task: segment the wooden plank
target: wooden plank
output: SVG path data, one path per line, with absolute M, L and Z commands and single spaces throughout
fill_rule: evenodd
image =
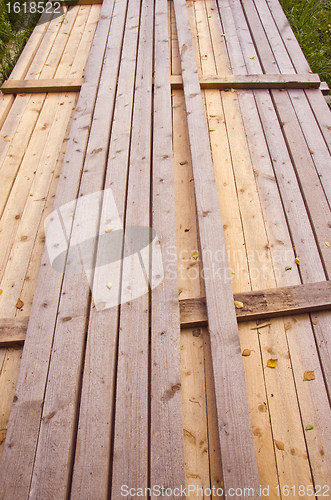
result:
M 114 440 L 111 499 L 116 500 L 121 496 L 121 486 L 126 484 L 135 489 L 140 488 L 144 489 L 149 486 L 149 388 L 149 363 L 150 349 L 149 320 L 150 316 L 149 295 L 145 289 L 145 294 L 134 300 L 135 284 L 145 282 L 143 267 L 133 258 L 123 260 L 118 352 Z M 142 4 L 133 112 L 128 185 L 125 224 L 125 238 L 132 241 L 127 232 L 127 226 L 141 226 L 150 227 L 151 145 L 153 46 L 153 24 L 154 4 L 153 0 L 144 0 Z M 147 251 L 142 258 L 148 277 L 150 266 L 150 255 Z
M 69 78 L 57 79 L 55 78 L 47 80 L 46 79 L 32 80 L 6 80 L 0 89 L 4 94 L 13 93 L 29 93 L 52 92 L 79 92 L 84 79 L 80 78 Z
M 1 499 L 24 496 L 28 496 L 39 430 L 42 407 L 49 365 L 50 354 L 53 340 L 53 333 L 58 309 L 59 295 L 62 279 L 62 275 L 51 268 L 46 249 L 43 254 L 27 335 L 16 391 L 16 399 L 13 406 L 7 434 L 7 440 L 5 445 L 0 469 Z M 113 2 L 104 1 L 99 21 L 85 74 L 85 82 L 82 87 L 76 114 L 67 148 L 54 206 L 59 207 L 73 200 L 76 196 L 83 164 L 101 70 L 104 52 L 113 10 Z M 33 371 L 29 368 L 31 359 L 39 361 L 34 365 Z M 24 425 L 28 418 L 30 426 Z
M 234 294 L 234 300 L 244 303 L 244 307 L 240 309 L 236 309 L 237 322 L 252 320 L 258 320 L 293 314 L 298 314 L 309 313 L 331 309 L 331 281 L 323 282 L 261 290 Z M 181 328 L 191 327 L 205 326 L 208 321 L 206 305 L 206 301 L 204 297 L 188 299 L 180 299 Z
M 235 310 L 238 322 L 257 320 L 282 316 L 287 316 L 291 314 L 301 314 L 329 310 L 331 309 L 331 282 L 325 281 L 326 282 L 313 283 L 302 285 L 296 285 L 271 289 L 252 291 L 234 294 L 234 300 L 244 303 L 244 307 Z M 180 311 L 180 322 L 181 328 L 189 328 L 206 326 L 208 322 L 206 303 L 206 297 L 197 297 L 199 298 L 182 299 L 179 301 Z M 25 332 L 27 327 L 28 319 L 23 317 L 19 322 L 16 318 L 0 319 L 0 342 L 3 342 L 2 337 L 11 336 L 13 342 L 23 342 L 25 337 Z
M 300 75 L 296 74 L 262 74 L 258 75 L 230 75 L 226 76 L 208 75 L 204 75 L 199 78 L 201 89 L 228 89 L 232 88 L 236 89 L 271 88 L 279 89 L 290 88 L 319 88 L 321 82 L 317 74 L 304 74 Z M 176 89 L 183 88 L 182 75 L 171 75 L 171 88 Z
M 167 0 L 157 0 L 155 4 L 154 86 L 153 131 L 152 215 L 152 227 L 157 233 L 164 264 L 164 277 L 162 282 L 152 290 L 151 303 L 151 405 L 150 454 L 150 484 L 166 485 L 173 491 L 185 484 L 183 440 L 182 403 L 181 399 L 180 330 L 177 273 L 175 277 L 167 261 L 169 248 L 176 248 L 174 184 L 174 173 L 172 143 L 172 124 L 170 70 L 168 32 L 168 15 Z M 152 280 L 157 273 L 156 264 L 156 256 L 152 254 Z M 172 397 L 164 398 L 169 393 Z M 174 392 L 174 387 L 179 389 Z
M 80 409 L 77 439 L 77 450 L 73 473 L 72 498 L 108 498 L 109 480 L 112 464 L 112 445 L 114 434 L 114 417 L 119 308 L 115 306 L 101 310 L 96 308 L 97 296 L 94 289 L 92 306 L 90 313 Z M 132 118 L 140 14 L 141 6 L 139 2 L 130 2 L 126 22 L 118 84 L 108 158 L 104 190 L 111 189 L 120 221 L 124 221 Z M 103 201 L 100 226 L 100 235 L 111 225 L 116 229 L 121 229 L 122 225 L 109 208 L 109 198 Z M 121 274 L 112 272 L 112 291 L 119 291 Z M 100 240 L 97 251 L 98 259 L 109 252 L 109 246 L 101 243 L 105 240 Z M 95 270 L 94 280 L 103 283 L 105 272 L 104 267 Z
M 29 319 L 28 317 L 24 317 L 20 318 L 0 318 L 0 347 L 16 344 L 23 344 L 26 336 L 26 331 Z
M 259 498 L 259 486 L 247 400 L 245 381 L 229 273 L 227 262 L 215 262 L 214 256 L 219 249 L 225 248 L 225 244 L 212 160 L 196 64 L 187 14 L 186 1 L 176 0 L 174 2 L 182 67 L 183 81 L 192 159 L 202 255 L 202 259 L 205 273 L 205 284 L 215 379 L 215 384 L 223 467 L 224 483 L 225 488 L 252 487 L 255 491 L 255 497 Z M 219 276 L 214 272 L 220 272 Z
M 292 108 L 297 106 L 294 98 L 292 106 L 288 93 L 271 90 L 272 96 L 278 117 L 282 125 L 282 130 L 291 158 L 293 166 L 300 180 L 300 188 L 306 204 L 308 212 L 313 224 L 319 248 L 327 275 L 331 272 L 331 253 L 325 243 L 331 239 L 331 228 L 329 227 L 330 209 L 321 181 L 312 159 L 312 154 L 308 148 L 306 141 L 297 119 L 295 110 Z M 277 58 L 272 51 L 264 30 L 269 30 L 270 17 L 265 29 L 259 23 L 258 15 L 252 2 L 244 6 L 248 22 L 257 26 L 252 34 L 263 69 L 269 71 L 276 66 L 272 63 L 272 58 Z M 331 184 L 328 176 L 324 176 L 329 187 L 326 192 L 330 192 L 331 200 Z M 331 166 L 331 158 L 328 154 L 323 160 Z M 316 121 L 312 120 L 310 129 L 314 127 Z M 285 61 L 287 69 L 291 62 Z M 284 46 L 280 53 L 283 58 Z M 278 45 L 282 42 L 277 37 Z M 306 121 L 306 116 L 302 118 Z

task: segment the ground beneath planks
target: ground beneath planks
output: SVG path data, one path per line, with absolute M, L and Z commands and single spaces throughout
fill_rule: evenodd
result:
M 203 94 L 227 248 L 233 291 L 239 292 L 318 281 L 329 278 L 330 238 L 328 226 L 330 191 L 327 169 L 330 164 L 330 121 L 317 91 L 222 91 L 207 89 Z M 330 336 L 329 313 L 270 319 L 268 326 L 258 330 L 256 322 L 239 324 L 241 348 L 250 350 L 250 356 L 243 358 L 260 484 L 269 490 L 269 498 L 279 498 L 277 486 L 286 498 L 297 498 L 300 485 L 331 485 L 330 431 L 331 414 L 322 363 L 324 338 L 316 342 L 313 334 Z M 1 284 L 0 317 L 29 316 L 44 240 L 43 221 L 51 210 L 76 97 L 75 93 L 62 94 L 5 96 L 1 110 L 12 106 L 1 130 L 1 199 L 5 200 L 1 208 Z M 221 26 L 216 1 L 188 1 L 187 5 L 199 72 L 203 75 L 230 74 L 229 57 L 235 74 L 258 73 L 273 58 L 280 72 L 308 72 L 289 33 L 282 40 L 274 22 L 282 26 L 275 2 L 256 2 L 245 2 L 245 16 L 257 25 L 253 33 L 259 47 L 267 46 L 258 27 L 261 19 L 274 51 L 258 53 L 244 28 L 246 22 L 239 1 L 220 2 Z M 204 488 L 222 484 L 216 413 L 208 329 L 182 329 L 181 337 L 182 395 L 186 483 Z M 200 254 L 191 162 L 183 90 L 172 90 L 179 294 L 182 299 L 205 296 L 200 258 L 194 259 L 191 254 L 196 251 Z M 23 75 L 28 63 L 18 67 L 15 79 L 81 77 L 101 6 L 77 6 L 69 11 L 66 24 L 51 21 L 27 74 Z M 21 356 L 20 348 L 0 350 L 0 442 L 4 440 Z M 172 74 L 181 74 L 181 69 L 173 7 L 169 1 Z M 304 372 L 314 371 L 316 380 L 304 381 Z M 278 360 L 276 368 L 267 368 L 270 358 Z M 21 310 L 16 307 L 18 297 L 25 303 Z M 284 42 L 292 58 L 292 62 L 285 54 Z M 293 487 L 287 497 L 285 485 Z M 174 256 L 169 254 L 169 264 L 173 264 Z M 304 171 L 301 165 L 308 165 L 311 170 Z

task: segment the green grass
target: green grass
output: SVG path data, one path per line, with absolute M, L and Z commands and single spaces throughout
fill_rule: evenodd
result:
M 313 72 L 319 74 L 322 81 L 326 81 L 331 89 L 331 0 L 279 0 L 309 64 Z
M 19 13 L 15 14 L 11 6 L 10 13 L 7 5 L 9 1 L 12 7 L 15 2 L 22 4 L 25 0 L 0 0 L 0 84 L 4 80 L 8 78 L 23 48 L 39 18 L 39 14 L 33 15 L 26 14 L 22 8 Z

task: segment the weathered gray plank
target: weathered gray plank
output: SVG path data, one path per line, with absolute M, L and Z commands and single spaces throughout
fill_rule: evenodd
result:
M 121 497 L 121 485 L 129 485 L 133 488 L 146 488 L 148 484 L 149 428 L 149 343 L 150 339 L 149 330 L 149 296 L 144 274 L 149 275 L 150 258 L 148 248 L 141 252 L 144 268 L 137 255 L 123 260 L 123 266 L 121 300 L 126 302 L 121 304 L 120 313 L 115 420 L 113 462 L 111 499 L 116 500 Z M 150 226 L 150 201 L 152 98 L 153 43 L 153 21 L 154 1 L 144 0 L 142 4 L 140 27 L 133 113 L 127 200 L 125 223 L 125 238 L 129 246 L 134 243 L 128 231 L 129 226 Z M 137 284 L 142 286 L 141 296 L 136 298 L 133 294 Z
M 234 294 L 234 300 L 243 303 L 243 308 L 237 308 L 236 312 L 237 322 L 262 319 L 295 314 L 311 313 L 331 309 L 331 284 L 328 280 L 324 282 L 299 285 Z M 180 322 L 182 328 L 188 328 L 207 325 L 208 320 L 205 297 L 199 298 L 180 300 Z
M 299 75 L 295 74 L 291 75 L 279 74 L 262 74 L 258 75 L 227 75 L 229 76 L 206 75 L 199 78 L 201 88 L 208 89 L 216 88 L 221 89 L 227 89 L 231 88 L 240 89 L 267 88 L 276 88 L 280 89 L 289 88 L 318 88 L 321 83 L 318 74 L 305 74 Z M 171 87 L 175 89 L 183 88 L 182 75 L 173 75 L 171 78 Z
M 164 276 L 163 282 L 152 290 L 151 315 L 151 421 L 150 438 L 151 446 L 150 469 L 152 485 L 165 485 L 173 490 L 185 485 L 181 391 L 180 342 L 180 333 L 177 276 L 170 273 L 167 261 L 168 249 L 176 246 L 175 212 L 172 137 L 171 92 L 168 32 L 168 9 L 166 0 L 156 0 L 155 8 L 154 93 L 153 149 L 152 226 L 157 233 L 163 258 Z M 152 253 L 152 279 L 158 271 Z

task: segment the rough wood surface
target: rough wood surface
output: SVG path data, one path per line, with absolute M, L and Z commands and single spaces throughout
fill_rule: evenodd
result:
M 111 498 L 116 500 L 120 497 L 122 485 L 126 484 L 134 488 L 147 488 L 149 480 L 149 399 L 150 341 L 149 326 L 150 310 L 148 288 L 136 299 L 133 295 L 134 283 L 142 285 L 145 281 L 144 272 L 149 278 L 150 268 L 150 255 L 148 250 L 143 257 L 144 268 L 140 265 L 137 254 L 132 258 L 123 259 L 121 297 L 118 352 L 116 392 L 116 403 Z M 154 1 L 150 0 L 143 0 L 141 12 L 132 127 L 126 212 L 125 217 L 125 237 L 131 245 L 132 238 L 128 233 L 128 226 L 141 226 L 150 227 L 151 150 L 152 100 L 153 32 Z
M 331 282 L 324 282 L 262 290 L 234 294 L 234 300 L 243 303 L 243 308 L 236 308 L 236 316 L 238 322 L 253 320 L 258 320 L 293 314 L 298 314 L 309 313 L 331 309 Z M 203 298 L 187 299 L 180 300 L 180 318 L 182 328 L 198 326 L 205 326 L 208 321 L 206 305 L 206 300 Z
M 152 226 L 157 234 L 163 259 L 164 281 L 153 289 L 151 300 L 151 409 L 150 452 L 151 484 L 167 485 L 173 490 L 185 484 L 183 438 L 182 404 L 180 352 L 180 329 L 177 278 L 169 268 L 168 255 L 169 249 L 176 247 L 173 150 L 172 152 L 172 123 L 169 48 L 168 35 L 168 13 L 166 0 L 157 0 L 155 4 L 154 86 L 153 137 L 152 210 Z M 156 256 L 152 255 L 152 282 L 157 271 Z
M 229 273 L 227 264 L 215 262 L 216 251 L 225 247 L 218 197 L 199 81 L 192 40 L 187 14 L 186 1 L 175 0 L 174 4 L 181 58 L 182 72 L 193 168 L 200 238 L 205 276 L 206 296 L 211 340 L 221 447 L 225 488 L 251 486 L 255 491 L 256 498 L 260 498 L 257 470 L 248 408 L 244 374 Z M 220 228 L 216 233 L 215 228 Z
M 226 76 L 210 75 L 206 74 L 199 78 L 201 89 L 227 89 L 234 88 L 238 89 L 271 88 L 281 89 L 288 88 L 318 88 L 320 84 L 320 80 L 318 74 L 292 74 L 271 74 L 249 75 L 230 75 Z M 181 75 L 171 75 L 171 88 L 176 89 L 183 88 L 183 81 Z
M 6 80 L 0 89 L 4 94 L 14 93 L 30 93 L 53 92 L 79 92 L 84 79 L 79 78 L 75 78 L 59 79 L 53 78 L 55 79 L 43 80 L 45 79 L 33 80 Z

